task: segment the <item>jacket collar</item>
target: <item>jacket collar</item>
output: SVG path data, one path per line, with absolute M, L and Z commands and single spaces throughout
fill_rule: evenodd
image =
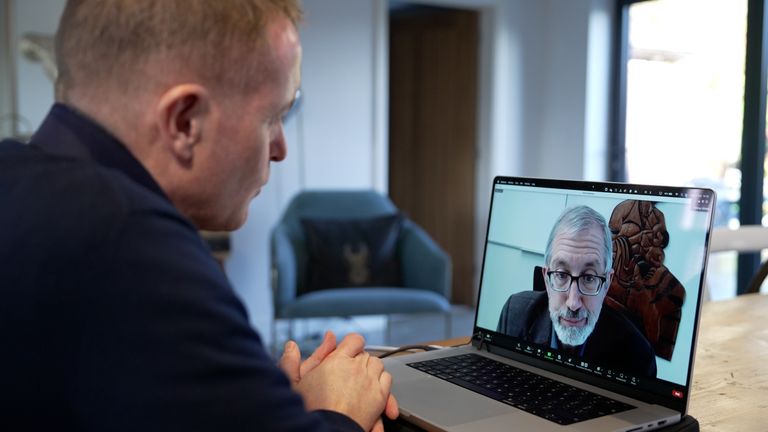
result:
M 168 200 L 168 198 L 151 175 L 144 167 L 118 139 L 96 122 L 74 108 L 57 102 L 51 109 L 40 127 L 33 136 L 30 145 L 38 147 L 45 152 L 61 156 L 94 161 L 103 167 L 113 169 L 122 173 L 145 188 Z

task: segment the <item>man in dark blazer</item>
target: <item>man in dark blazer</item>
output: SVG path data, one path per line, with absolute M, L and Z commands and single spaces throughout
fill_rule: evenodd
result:
M 288 343 L 278 369 L 248 322 L 246 311 L 196 230 L 233 230 L 244 223 L 250 201 L 266 183 L 270 164 L 287 156 L 282 121 L 298 89 L 301 48 L 296 27 L 302 11 L 293 0 L 70 0 L 66 6 L 57 35 L 57 101 L 29 144 L 7 141 L 0 143 L 0 376 L 0 430 L 53 431 L 130 431 L 381 430 L 381 412 L 396 418 L 398 409 L 390 393 L 391 378 L 380 361 L 363 352 L 364 339 L 353 334 L 338 344 L 331 334 L 310 358 L 302 362 L 296 343 Z
M 611 237 L 604 217 L 586 205 L 566 209 L 555 224 L 550 234 L 545 252 L 546 267 L 541 268 L 547 291 L 524 291 L 510 296 L 501 310 L 497 331 L 512 336 L 571 355 L 576 359 L 629 374 L 645 377 L 655 377 L 657 371 L 655 355 L 648 341 L 630 321 L 613 309 L 602 307 L 613 274 L 612 265 Z

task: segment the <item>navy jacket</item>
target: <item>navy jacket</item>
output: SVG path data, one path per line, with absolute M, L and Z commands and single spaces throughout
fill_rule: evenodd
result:
M 583 357 L 585 361 L 642 377 L 656 377 L 657 371 L 656 356 L 649 342 L 629 320 L 611 308 L 603 305 L 600 315 L 593 331 L 583 346 Z M 536 344 L 549 347 L 552 336 L 552 322 L 549 313 L 547 292 L 543 291 L 524 291 L 510 296 L 501 311 L 497 331 Z
M 148 172 L 115 138 L 89 119 L 64 105 L 55 105 L 29 145 L 6 140 L 0 146 L 0 430 L 81 431 L 155 431 L 360 430 L 359 426 L 345 415 L 327 411 L 306 413 L 300 396 L 291 390 L 287 377 L 277 368 L 248 322 L 245 310 L 193 225 L 175 209 Z

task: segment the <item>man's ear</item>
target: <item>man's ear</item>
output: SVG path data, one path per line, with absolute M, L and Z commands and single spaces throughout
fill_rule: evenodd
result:
M 607 293 L 610 288 L 611 283 L 614 275 L 614 270 L 612 269 L 605 274 L 606 280 L 606 281 L 602 290 L 604 295 L 607 295 Z
M 156 118 L 161 140 L 166 145 L 177 160 L 185 165 L 189 165 L 193 162 L 195 146 L 201 142 L 203 133 L 207 131 L 208 124 L 211 120 L 211 101 L 209 92 L 205 87 L 195 84 L 183 84 L 172 87 L 163 94 L 156 106 Z

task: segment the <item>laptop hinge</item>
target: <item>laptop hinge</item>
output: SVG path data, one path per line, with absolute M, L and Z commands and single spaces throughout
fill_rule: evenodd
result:
M 488 352 L 488 345 L 492 339 L 489 334 L 485 333 L 481 330 L 477 330 L 473 335 L 471 341 L 472 346 L 480 350 L 484 349 Z

